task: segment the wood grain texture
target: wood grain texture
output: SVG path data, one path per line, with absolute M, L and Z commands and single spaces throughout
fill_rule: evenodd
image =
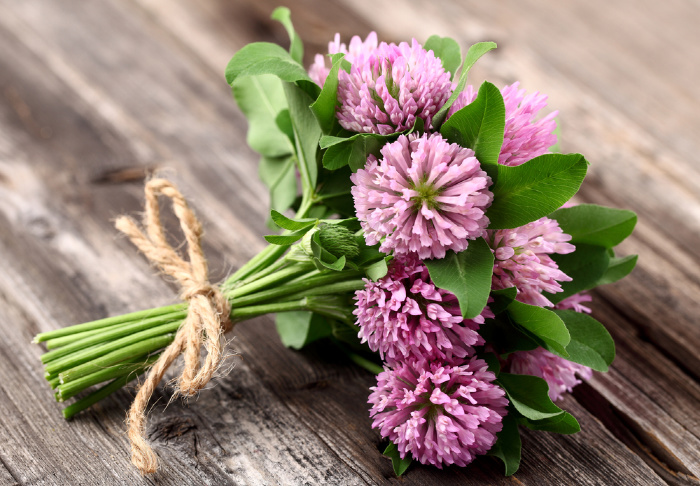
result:
M 640 254 L 639 268 L 626 280 L 596 292 L 595 316 L 607 325 L 619 346 L 612 371 L 580 387 L 562 405 L 580 420 L 584 431 L 572 436 L 525 432 L 522 469 L 512 478 L 502 478 L 500 463 L 488 457 L 466 469 L 414 467 L 399 480 L 379 450 L 385 445 L 367 417 L 366 397 L 373 378 L 317 345 L 299 354 L 281 346 L 270 318 L 257 319 L 239 327 L 230 348 L 240 354 L 233 369 L 191 403 L 168 402 L 168 392 L 156 397 L 149 432 L 164 467 L 154 478 L 141 479 L 131 466 L 123 422 L 131 393 L 124 391 L 67 424 L 41 376 L 40 347 L 28 343 L 35 333 L 94 318 L 174 302 L 174 292 L 110 225 L 116 214 L 141 210 L 142 179 L 149 170 L 167 167 L 201 216 L 207 232 L 205 246 L 215 280 L 222 278 L 261 248 L 267 204 L 264 187 L 255 179 L 256 157 L 245 145 L 245 121 L 231 99 L 221 72 L 233 52 L 249 41 L 263 40 L 286 43 L 286 34 L 268 18 L 275 1 L 163 0 L 68 2 L 2 0 L 0 4 L 0 269 L 0 376 L 0 484 L 700 484 L 699 352 L 700 234 L 699 94 L 690 87 L 700 74 L 696 56 L 700 5 L 688 2 L 621 1 L 603 8 L 580 0 L 552 9 L 548 2 L 402 2 L 296 1 L 287 4 L 306 43 L 306 62 L 339 30 L 344 37 L 376 29 L 384 40 L 425 39 L 433 33 L 453 36 L 463 45 L 480 40 L 496 40 L 500 49 L 477 64 L 472 83 L 487 77 L 501 84 L 520 79 L 524 87 L 549 93 L 551 105 L 560 110 L 563 150 L 583 152 L 594 165 L 578 200 L 634 209 L 641 216 L 638 229 L 621 251 Z

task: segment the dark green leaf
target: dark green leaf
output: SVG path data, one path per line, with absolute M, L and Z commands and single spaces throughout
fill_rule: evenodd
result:
M 309 228 L 315 224 L 317 220 L 308 218 L 304 219 L 297 220 L 291 219 L 278 212 L 279 211 L 271 210 L 271 218 L 280 228 L 292 231 L 295 231 L 304 229 Z
M 512 323 L 507 315 L 503 315 L 493 319 L 486 319 L 484 324 L 479 327 L 479 333 L 484 339 L 488 343 L 494 346 L 502 356 L 518 351 L 528 351 L 538 348 L 539 344 L 525 334 Z
M 495 183 L 498 176 L 498 159 L 504 139 L 505 117 L 505 108 L 502 96 L 498 88 L 489 82 L 485 82 L 481 85 L 476 99 L 471 103 L 454 114 L 442 125 L 440 132 L 448 141 L 473 150 L 482 167 L 491 177 Z
M 288 156 L 280 158 L 271 158 L 263 157 L 260 162 L 259 167 L 259 175 L 264 184 L 269 187 L 270 195 L 270 204 L 271 208 L 279 211 L 284 211 L 291 207 L 294 202 L 297 195 L 297 183 L 295 169 L 294 156 Z
M 606 372 L 615 357 L 615 347 L 613 339 L 603 325 L 588 314 L 576 312 L 572 310 L 553 310 L 567 326 L 571 339 L 566 348 L 568 355 L 567 360 L 589 367 L 597 371 Z
M 340 53 L 332 55 L 332 66 L 321 91 L 317 99 L 311 106 L 311 108 L 318 121 L 324 134 L 336 132 L 338 124 L 336 116 L 337 95 L 338 81 L 338 72 L 344 60 L 344 54 Z
M 504 464 L 506 476 L 510 476 L 516 472 L 519 467 L 521 456 L 521 448 L 522 446 L 516 417 L 509 414 L 503 420 L 503 429 L 497 435 L 497 441 L 487 454 L 500 458 Z
M 254 76 L 266 74 L 275 75 L 283 81 L 295 83 L 301 88 L 314 100 L 318 96 L 320 89 L 309 77 L 304 67 L 292 58 L 288 52 L 278 45 L 271 43 L 258 42 L 249 44 L 240 49 L 228 63 L 225 74 L 228 84 L 232 86 L 237 79 L 248 76 Z
M 276 324 L 277 330 L 283 344 L 287 347 L 295 349 L 300 349 L 312 342 L 325 337 L 332 335 L 332 327 L 323 316 L 306 311 L 283 312 L 276 315 Z
M 394 471 L 397 476 L 401 476 L 407 469 L 410 465 L 412 461 L 410 454 L 406 454 L 405 459 L 401 459 L 399 451 L 396 445 L 392 441 L 387 447 L 383 453 L 387 457 L 391 458 Z
M 596 284 L 596 286 L 615 282 L 627 276 L 636 266 L 638 255 L 627 255 L 629 256 L 611 258 L 608 268 Z
M 580 426 L 577 420 L 572 415 L 565 411 L 561 416 L 540 420 L 521 419 L 521 423 L 532 430 L 545 431 L 567 435 L 576 433 L 580 431 Z
M 444 121 L 451 106 L 466 86 L 467 76 L 471 68 L 481 56 L 497 47 L 496 43 L 492 42 L 481 42 L 471 46 L 466 55 L 461 67 L 460 77 L 455 90 L 443 107 L 441 107 L 432 120 L 433 129 L 438 130 Z
M 506 373 L 501 373 L 497 381 L 500 386 L 503 387 L 511 403 L 520 414 L 524 417 L 531 420 L 541 420 L 555 417 L 559 417 L 565 413 L 549 399 L 547 382 L 541 378 L 529 375 L 522 375 Z
M 545 154 L 518 166 L 513 167 L 498 165 L 498 174 L 495 184 L 490 188 L 494 195 L 493 203 L 487 212 L 490 222 L 490 229 L 516 228 L 547 215 L 560 207 L 577 192 L 586 174 L 588 163 L 581 154 Z
M 514 300 L 508 307 L 506 312 L 513 322 L 533 336 L 541 340 L 553 349 L 555 349 L 563 355 L 566 355 L 565 347 L 570 343 L 570 336 L 565 324 L 553 311 L 541 307 L 525 304 Z
M 444 69 L 451 74 L 451 79 L 453 79 L 461 62 L 461 50 L 459 44 L 452 38 L 434 35 L 429 37 L 423 46 L 425 50 L 434 52 L 435 56 L 441 60 Z
M 287 108 L 287 104 L 281 81 L 273 75 L 262 75 L 239 78 L 232 86 L 233 95 L 238 105 L 248 120 L 247 142 L 252 149 L 267 157 L 279 157 L 293 153 L 293 147 L 287 137 L 279 129 L 275 121 L 279 113 Z
M 302 183 L 310 185 L 304 190 L 313 190 L 316 186 L 318 174 L 318 165 L 316 156 L 321 135 L 321 130 L 315 117 L 309 107 L 312 100 L 306 93 L 296 86 L 290 83 L 284 83 L 284 91 L 288 101 L 290 114 L 295 137 L 298 158 L 302 175 Z M 308 174 L 308 181 L 305 181 L 304 173 Z
M 479 356 L 488 364 L 488 371 L 495 373 L 496 377 L 500 374 L 501 368 L 500 360 L 498 356 L 491 352 L 489 352 Z
M 616 246 L 631 234 L 637 222 L 637 216 L 633 211 L 605 207 L 592 204 L 583 204 L 571 207 L 558 209 L 550 217 L 557 220 L 564 233 L 570 234 L 572 238 L 571 243 L 576 244 L 582 243 L 602 246 L 609 248 Z
M 267 242 L 273 244 L 282 246 L 286 246 L 290 245 L 294 243 L 303 237 L 311 228 L 311 226 L 305 228 L 288 234 L 282 235 L 267 235 L 264 237 Z
M 304 48 L 301 39 L 295 31 L 291 19 L 290 9 L 284 7 L 278 7 L 271 13 L 271 18 L 280 22 L 286 29 L 290 38 L 290 46 L 289 51 L 292 59 L 301 64 L 303 61 Z
M 479 315 L 486 305 L 491 287 L 494 259 L 491 249 L 483 238 L 470 241 L 467 249 L 459 253 L 450 250 L 443 259 L 431 259 L 424 262 L 428 269 L 432 280 L 437 287 L 450 291 L 457 296 L 463 317 L 471 319 Z
M 509 305 L 514 301 L 517 295 L 517 291 L 516 287 L 510 287 L 505 289 L 499 290 L 495 290 L 491 291 L 491 297 L 495 300 L 489 304 L 489 307 L 494 314 L 497 315 L 506 310 Z
M 561 283 L 563 291 L 555 294 L 547 293 L 544 294 L 551 302 L 556 304 L 565 298 L 581 291 L 590 289 L 596 286 L 608 267 L 609 261 L 607 250 L 603 247 L 584 244 L 577 244 L 575 252 L 567 254 L 556 254 L 552 255 L 552 259 L 556 262 L 560 270 L 573 279 L 572 281 Z
M 354 201 L 351 194 L 351 189 L 353 185 L 350 177 L 352 173 L 349 167 L 344 167 L 334 171 L 329 171 L 323 168 L 319 178 L 322 183 L 317 190 L 317 199 L 325 205 L 335 210 L 342 216 L 355 215 L 355 210 Z

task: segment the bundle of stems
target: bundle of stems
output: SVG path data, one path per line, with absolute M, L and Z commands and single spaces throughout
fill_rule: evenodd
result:
M 161 353 L 174 339 L 187 314 L 187 303 L 180 303 L 89 322 L 39 334 L 35 338 L 35 342 L 44 342 L 48 351 L 40 357 L 45 368 L 45 376 L 55 393 L 56 401 L 63 402 L 89 389 L 93 390 L 62 410 L 66 420 L 118 390 L 147 371 Z M 235 323 L 266 314 L 294 311 L 311 311 L 346 326 L 356 332 L 353 322 L 351 296 L 354 291 L 364 287 L 364 272 L 351 270 L 335 271 L 317 268 L 311 260 L 298 259 L 298 253 L 293 250 L 286 254 L 287 246 L 269 245 L 225 281 L 220 290 L 230 304 L 230 321 Z M 377 366 L 370 363 L 357 354 L 349 353 L 352 360 L 376 371 Z M 95 390 L 91 387 L 107 383 Z

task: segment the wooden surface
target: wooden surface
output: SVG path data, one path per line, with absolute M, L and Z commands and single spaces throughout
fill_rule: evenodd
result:
M 345 37 L 377 30 L 381 39 L 395 41 L 437 33 L 454 37 L 464 46 L 479 40 L 496 40 L 500 48 L 478 63 L 471 82 L 489 79 L 499 84 L 520 80 L 525 88 L 549 93 L 551 107 L 560 110 L 562 150 L 584 153 L 593 165 L 577 200 L 633 209 L 640 217 L 637 230 L 621 251 L 640 254 L 639 267 L 628 279 L 595 293 L 594 316 L 609 326 L 619 353 L 610 373 L 597 375 L 562 402 L 582 423 L 583 432 L 569 436 L 524 432 L 522 469 L 512 478 L 503 478 L 501 465 L 492 458 L 480 459 L 468 469 L 415 467 L 399 480 L 379 450 L 385 444 L 370 427 L 366 399 L 373 378 L 318 346 L 301 354 L 283 348 L 268 317 L 238 327 L 231 349 L 241 354 L 232 370 L 189 404 L 176 401 L 165 407 L 170 394 L 159 394 L 150 419 L 149 435 L 162 459 L 162 471 L 145 480 L 131 467 L 123 423 L 131 392 L 121 392 L 67 424 L 42 377 L 39 346 L 28 344 L 35 333 L 105 316 L 173 302 L 176 294 L 111 226 L 116 215 L 141 209 L 143 174 L 155 168 L 168 168 L 204 221 L 213 279 L 221 279 L 261 248 L 267 204 L 264 187 L 255 179 L 256 157 L 245 145 L 245 120 L 237 110 L 223 78 L 224 67 L 236 49 L 253 40 L 286 42 L 284 30 L 267 19 L 276 2 L 269 0 L 114 0 L 108 1 L 0 0 L 0 411 L 0 484 L 436 484 L 681 484 L 700 485 L 700 239 L 700 120 L 699 3 L 685 0 L 570 1 L 434 2 L 287 1 L 310 58 L 338 31 Z

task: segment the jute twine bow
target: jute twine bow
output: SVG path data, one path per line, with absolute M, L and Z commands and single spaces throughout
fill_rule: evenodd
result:
M 209 283 L 207 262 L 201 249 L 202 226 L 182 195 L 172 183 L 163 179 L 151 179 L 145 186 L 146 203 L 144 219 L 145 234 L 131 218 L 124 216 L 119 217 L 115 224 L 161 272 L 176 279 L 181 287 L 181 299 L 188 301 L 188 314 L 172 342 L 150 369 L 144 382 L 140 387 L 128 413 L 128 436 L 131 442 L 132 462 L 144 475 L 154 473 L 158 466 L 157 457 L 145 439 L 146 409 L 150 398 L 168 368 L 180 354 L 184 354 L 184 367 L 175 393 L 188 397 L 194 395 L 208 383 L 224 358 L 224 342 L 222 334 L 231 328 L 228 302 L 218 289 Z M 188 246 L 189 262 L 184 260 L 167 242 L 160 218 L 159 194 L 171 199 L 174 213 L 178 218 Z M 200 368 L 201 348 L 203 344 L 208 352 L 203 364 Z

